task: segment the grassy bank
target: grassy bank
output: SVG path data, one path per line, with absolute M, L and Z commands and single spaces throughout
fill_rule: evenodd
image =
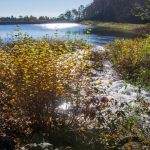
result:
M 109 34 L 128 37 L 128 36 L 130 37 L 141 36 L 145 34 L 150 33 L 150 25 L 146 24 L 136 24 L 122 23 L 106 22 L 89 21 L 84 21 L 80 23 L 83 24 L 88 25 L 93 26 L 97 27 L 93 29 L 92 32 L 95 33 L 107 34 L 107 35 Z

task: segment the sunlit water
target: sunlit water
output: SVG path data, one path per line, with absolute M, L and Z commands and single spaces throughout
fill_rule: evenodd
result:
M 72 39 L 76 38 L 80 39 L 84 39 L 91 43 L 95 45 L 103 45 L 107 43 L 107 42 L 111 42 L 117 37 L 113 36 L 104 36 L 93 34 L 91 34 L 87 36 L 85 33 L 87 30 L 91 28 L 91 27 L 84 25 L 73 23 L 53 23 L 49 24 L 35 24 L 17 25 L 0 25 L 0 37 L 5 40 L 7 41 L 8 37 L 10 37 L 10 33 L 14 32 L 14 31 L 19 29 L 21 32 L 25 32 L 34 38 L 41 38 L 45 36 L 49 37 L 47 38 L 52 38 L 68 39 Z
M 74 38 L 87 40 L 89 43 L 94 44 L 97 50 L 99 51 L 103 50 L 103 45 L 109 42 L 115 41 L 114 40 L 118 37 L 112 36 L 106 36 L 93 34 L 85 35 L 85 32 L 91 27 L 83 25 L 72 23 L 54 23 L 50 24 L 41 24 L 21 25 L 18 26 L 14 25 L 0 25 L 0 34 L 1 38 L 7 41 L 8 38 L 10 33 L 14 32 L 15 30 L 19 28 L 21 32 L 25 32 L 34 38 L 41 38 L 45 36 L 49 38 L 70 39 L 74 39 Z M 131 103 L 136 100 L 137 96 L 138 96 L 137 92 L 138 88 L 134 86 L 129 84 L 125 84 L 123 80 L 120 79 L 118 75 L 113 68 L 111 63 L 109 61 L 105 61 L 107 62 L 104 62 L 104 70 L 103 72 L 97 71 L 95 71 L 95 77 L 93 77 L 93 83 L 91 84 L 95 84 L 95 87 L 101 92 L 105 92 L 105 95 L 111 98 L 117 99 L 120 103 L 121 102 L 125 101 Z M 150 101 L 150 93 L 146 92 L 144 91 L 146 90 L 142 90 L 141 95 L 146 101 Z M 70 104 L 63 103 L 59 108 L 65 110 L 69 108 Z M 101 82 L 101 85 L 97 85 L 98 82 Z

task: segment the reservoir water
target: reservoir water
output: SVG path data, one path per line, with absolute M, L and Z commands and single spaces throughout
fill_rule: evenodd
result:
M 5 40 L 7 40 L 11 33 L 15 33 L 16 30 L 20 30 L 21 32 L 26 33 L 33 37 L 34 38 L 41 38 L 45 36 L 50 37 L 48 38 L 54 37 L 52 38 L 69 39 L 77 38 L 80 39 L 84 39 L 88 41 L 90 43 L 96 45 L 103 45 L 107 43 L 107 42 L 111 42 L 118 37 L 107 35 L 108 36 L 92 34 L 86 35 L 86 31 L 93 27 L 91 27 L 84 25 L 73 23 L 51 23 L 49 24 L 32 24 L 14 25 L 0 25 L 0 37 Z

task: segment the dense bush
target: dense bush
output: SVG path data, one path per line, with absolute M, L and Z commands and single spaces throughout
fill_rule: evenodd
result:
M 31 133 L 29 126 L 35 124 L 39 126 L 44 130 L 46 125 L 49 124 L 51 125 L 57 122 L 55 117 L 56 111 L 61 104 L 65 102 L 69 101 L 73 102 L 71 98 L 73 94 L 72 90 L 76 90 L 76 84 L 82 84 L 80 80 L 86 73 L 86 69 L 87 65 L 86 60 L 90 54 L 90 46 L 86 45 L 86 43 L 77 40 L 73 41 L 47 40 L 48 39 L 37 40 L 37 41 L 25 35 L 19 33 L 11 38 L 11 42 L 1 48 L 0 53 L 0 89 L 1 87 L 0 98 L 1 110 L 0 114 L 1 118 L 0 120 L 2 127 L 0 132 L 6 134 L 7 130 L 17 130 L 12 132 L 12 134 L 17 134 L 19 128 L 23 128 L 22 131 Z M 12 131 L 7 131 L 10 133 Z M 36 127 L 33 129 L 36 130 Z
M 109 57 L 112 61 L 114 65 L 123 76 L 125 78 L 137 84 L 138 85 L 148 87 L 146 88 L 150 89 L 150 84 L 149 86 L 150 80 L 150 37 L 145 38 L 147 39 L 139 39 L 129 40 L 131 39 L 123 40 L 117 40 L 113 43 L 107 46 L 110 50 L 110 55 Z

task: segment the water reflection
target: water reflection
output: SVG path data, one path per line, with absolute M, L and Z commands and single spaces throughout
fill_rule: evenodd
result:
M 51 30 L 59 29 L 63 29 L 68 28 L 66 29 L 70 28 L 79 27 L 79 24 L 73 23 L 53 23 L 49 24 L 46 24 L 34 25 L 37 26 L 41 27 L 45 29 L 45 28 L 48 29 L 53 29 Z

